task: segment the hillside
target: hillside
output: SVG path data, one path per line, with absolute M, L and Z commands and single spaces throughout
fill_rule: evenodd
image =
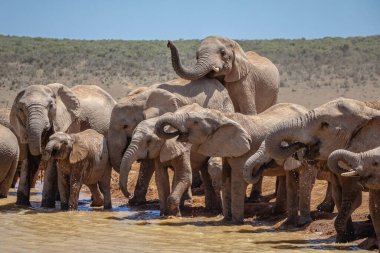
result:
M 111 93 L 115 98 L 119 98 L 137 86 L 144 86 L 177 78 L 170 63 L 170 53 L 166 46 L 167 41 L 132 41 L 110 40 L 95 41 L 50 39 L 4 36 L 0 36 L 0 106 L 10 106 L 17 91 L 21 88 L 31 84 L 45 84 L 55 82 L 60 82 L 70 86 L 80 84 L 93 84 L 101 86 Z M 337 96 L 345 96 L 368 100 L 380 98 L 380 35 L 369 37 L 335 38 L 327 38 L 315 40 L 306 40 L 302 39 L 294 40 L 250 40 L 238 41 L 246 51 L 252 50 L 272 60 L 280 70 L 281 78 L 280 101 L 287 101 L 299 103 L 311 107 L 322 103 Z M 175 42 L 180 51 L 181 58 L 186 66 L 195 62 L 195 50 L 199 44 L 199 40 L 181 40 Z

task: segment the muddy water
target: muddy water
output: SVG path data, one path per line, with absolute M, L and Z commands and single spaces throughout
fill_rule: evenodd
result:
M 303 232 L 278 232 L 262 224 L 251 224 L 239 226 L 229 226 L 220 222 L 221 218 L 205 218 L 203 217 L 160 220 L 158 211 L 138 211 L 125 207 L 117 207 L 118 203 L 113 203 L 115 208 L 111 211 L 103 211 L 90 208 L 87 195 L 81 195 L 82 203 L 80 211 L 68 212 L 60 212 L 54 209 L 49 210 L 38 208 L 41 194 L 38 190 L 33 192 L 31 209 L 21 209 L 14 206 L 16 192 L 12 191 L 7 199 L 0 199 L 0 252 L 65 252 L 72 251 L 107 252 L 111 251 L 118 252 L 153 252 L 218 252 L 222 251 L 233 252 L 269 252 L 273 251 L 286 252 L 306 252 L 359 250 L 351 245 L 333 245 L 333 239 L 322 238 L 317 235 Z

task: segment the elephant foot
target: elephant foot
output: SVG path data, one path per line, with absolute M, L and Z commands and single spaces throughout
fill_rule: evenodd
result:
M 221 201 L 219 201 L 216 199 L 212 199 L 207 201 L 206 201 L 205 205 L 205 209 L 209 211 L 218 211 L 218 212 L 222 211 Z
M 27 207 L 31 206 L 31 204 L 28 197 L 23 194 L 17 193 L 17 197 L 16 204 L 18 206 L 23 206 Z
M 0 194 L 0 199 L 5 198 L 7 198 L 7 195 L 5 194 Z
M 362 249 L 369 250 L 379 249 L 378 241 L 376 237 L 370 237 L 368 238 L 358 245 L 358 247 Z
M 43 208 L 55 208 L 55 198 L 53 199 L 42 199 L 41 206 Z
M 286 208 L 284 206 L 280 205 L 276 205 L 272 208 L 271 212 L 272 210 L 272 214 L 278 215 L 286 213 Z
M 297 227 L 301 227 L 312 222 L 313 221 L 310 215 L 308 216 L 302 216 L 298 217 L 297 222 Z
M 61 201 L 61 211 L 68 211 L 69 209 L 69 204 L 67 203 L 62 203 Z
M 105 204 L 103 208 L 104 210 L 108 210 L 112 209 L 112 205 L 110 202 L 109 204 Z
M 90 205 L 92 207 L 100 207 L 104 205 L 104 201 L 101 199 L 97 200 L 93 200 Z
M 345 243 L 350 242 L 355 240 L 355 238 L 354 233 L 337 233 L 336 239 L 336 243 Z
M 280 229 L 286 229 L 293 228 L 297 227 L 298 222 L 297 224 L 298 219 L 297 221 L 297 216 L 291 216 L 289 217 L 281 224 Z
M 335 202 L 330 203 L 332 202 L 323 202 L 317 206 L 317 210 L 321 212 L 332 213 L 333 213 L 335 204 L 333 203 Z
M 134 198 L 129 199 L 128 204 L 130 206 L 138 206 L 146 204 L 147 202 L 145 197 L 140 198 L 136 196 L 132 197 Z
M 173 216 L 179 217 L 181 216 L 179 207 L 179 203 L 178 199 L 174 198 L 173 196 L 169 196 L 167 200 L 167 203 L 168 215 Z

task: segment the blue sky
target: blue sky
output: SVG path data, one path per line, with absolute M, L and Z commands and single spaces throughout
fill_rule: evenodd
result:
M 310 38 L 363 36 L 380 34 L 380 0 L 264 0 L 260 1 L 246 0 L 190 0 L 186 1 L 162 0 L 135 0 L 131 1 L 111 0 L 65 0 L 0 0 L 0 34 L 9 35 L 56 38 L 85 39 L 119 39 L 132 40 L 200 39 L 210 35 L 220 35 L 236 39 Z

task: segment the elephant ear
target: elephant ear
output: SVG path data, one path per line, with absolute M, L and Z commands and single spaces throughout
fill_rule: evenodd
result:
M 65 132 L 74 121 L 79 118 L 80 110 L 80 103 L 78 99 L 68 87 L 64 85 L 56 83 L 46 85 L 55 93 L 56 99 L 56 114 L 53 118 L 53 124 L 55 132 L 62 131 L 60 132 Z
M 88 147 L 84 141 L 80 139 L 80 137 L 79 136 L 75 136 L 74 138 L 73 136 L 74 142 L 72 148 L 72 150 L 69 157 L 69 160 L 71 164 L 77 163 L 87 158 L 89 152 Z
M 28 143 L 27 138 L 27 132 L 25 126 L 26 122 L 23 123 L 19 117 L 18 113 L 19 113 L 18 109 L 19 111 L 18 105 L 19 101 L 24 94 L 26 90 L 21 90 L 17 95 L 13 103 L 10 114 L 10 123 L 14 132 L 17 136 L 18 139 L 21 144 L 26 144 Z
M 238 157 L 244 154 L 250 150 L 251 139 L 247 132 L 243 129 L 241 125 L 233 121 L 228 119 L 215 130 L 208 138 L 205 142 L 198 146 L 197 152 L 198 152 L 206 156 L 229 157 Z
M 153 89 L 146 102 L 144 109 L 143 108 L 144 119 L 148 119 L 159 116 L 167 112 L 174 112 L 180 107 L 184 104 L 172 93 L 161 89 Z
M 225 76 L 224 81 L 229 82 L 235 82 L 241 79 L 247 75 L 250 69 L 251 65 L 246 54 L 243 50 L 239 44 L 234 41 L 232 41 L 232 48 L 234 56 L 234 58 L 232 64 L 232 68 L 229 74 Z
M 171 139 L 166 140 L 161 149 L 160 154 L 160 161 L 162 162 L 166 162 L 175 158 L 181 155 L 182 155 L 191 148 L 191 144 L 178 142 L 173 138 Z

